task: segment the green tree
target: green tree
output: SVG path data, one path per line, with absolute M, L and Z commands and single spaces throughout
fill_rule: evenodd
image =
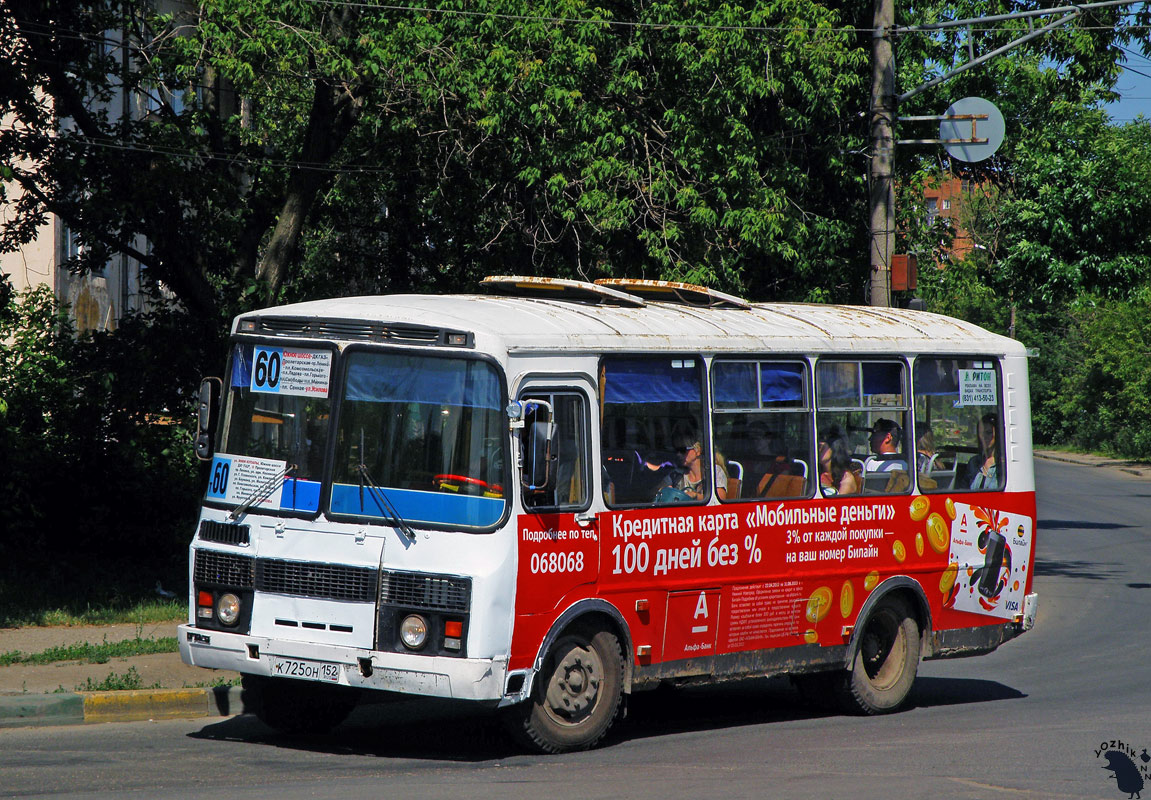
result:
M 614 3 L 603 9 L 577 0 L 445 2 L 437 13 L 284 0 L 217 0 L 167 18 L 143 13 L 139 3 L 47 3 L 21 0 L 4 6 L 3 54 L 20 75 L 3 93 L 15 123 L 0 139 L 8 176 L 23 188 L 15 223 L 0 231 L 0 248 L 12 249 L 32 236 L 46 211 L 60 214 L 87 247 L 75 267 L 100 266 L 111 252 L 129 252 L 196 314 L 230 313 L 238 304 L 326 293 L 343 284 L 370 289 L 453 286 L 490 270 L 592 275 L 622 273 L 683 278 L 776 296 L 803 296 L 817 279 L 847 299 L 862 280 L 852 252 L 862 246 L 860 121 L 868 42 L 841 13 L 809 0 L 730 3 Z M 148 114 L 125 117 L 109 106 L 121 85 L 148 97 Z M 129 49 L 108 45 L 124 30 Z

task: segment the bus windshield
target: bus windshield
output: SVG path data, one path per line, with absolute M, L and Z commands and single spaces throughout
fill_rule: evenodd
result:
M 254 344 L 236 344 L 233 349 L 219 454 L 214 458 L 207 495 L 207 499 L 234 505 L 252 505 L 258 508 L 312 513 L 318 510 L 324 457 L 327 446 L 331 404 L 328 391 L 334 352 L 326 349 L 306 349 Z
M 491 364 L 481 360 L 352 349 L 347 355 L 346 382 L 336 435 L 336 455 L 331 507 L 332 514 L 392 519 L 392 507 L 406 522 L 436 527 L 490 528 L 501 520 L 505 511 L 506 417 L 502 410 L 504 394 L 499 373 Z

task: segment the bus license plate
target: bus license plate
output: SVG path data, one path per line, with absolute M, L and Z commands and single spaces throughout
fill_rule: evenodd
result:
M 272 676 L 325 681 L 335 683 L 339 681 L 340 671 L 340 666 L 333 663 L 274 658 L 271 664 L 271 672 Z

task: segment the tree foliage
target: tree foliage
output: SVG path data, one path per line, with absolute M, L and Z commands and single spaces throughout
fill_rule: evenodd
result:
M 25 608 L 34 598 L 57 607 L 77 598 L 99 603 L 150 593 L 157 579 L 179 587 L 185 573 L 183 554 L 199 495 L 185 388 L 195 385 L 197 343 L 187 320 L 164 313 L 128 318 L 117 332 L 77 336 L 64 309 L 45 286 L 19 296 L 8 291 L 0 308 L 0 496 L 0 532 L 0 602 Z
M 20 222 L 0 232 L 0 249 L 26 242 L 46 210 L 60 214 L 87 246 L 78 268 L 97 266 L 114 250 L 132 253 L 196 314 L 230 313 L 239 305 L 355 289 L 455 288 L 486 272 L 542 272 L 590 277 L 618 274 L 687 279 L 768 297 L 805 297 L 816 283 L 843 300 L 858 296 L 864 277 L 855 254 L 865 243 L 861 109 L 865 107 L 868 35 L 855 32 L 852 11 L 808 0 L 761 2 L 614 2 L 601 7 L 578 0 L 445 2 L 433 12 L 298 0 L 214 0 L 166 17 L 142 12 L 140 3 L 48 3 L 20 0 L 6 5 L 4 53 L 22 72 L 8 107 L 18 122 L 0 150 L 23 189 Z M 147 97 L 147 114 L 120 115 L 106 107 L 121 84 Z M 108 46 L 109 31 L 127 30 L 128 51 Z M 56 115 L 72 120 L 59 131 Z

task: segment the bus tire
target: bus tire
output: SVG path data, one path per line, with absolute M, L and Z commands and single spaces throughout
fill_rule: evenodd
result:
M 600 741 L 613 724 L 621 705 L 624 670 L 623 656 L 618 638 L 610 631 L 576 627 L 567 631 L 552 646 L 534 683 L 531 699 L 508 710 L 506 721 L 514 738 L 527 748 L 542 753 L 559 753 L 590 749 Z
M 255 714 L 261 722 L 283 733 L 294 735 L 326 733 L 344 720 L 356 706 L 360 691 L 349 687 L 247 674 L 242 677 L 242 697 L 244 710 Z
M 920 633 L 917 621 L 906 601 L 895 595 L 882 600 L 869 615 L 860 636 L 851 671 L 844 676 L 841 698 L 846 710 L 852 713 L 874 715 L 889 713 L 897 710 L 906 701 L 917 673 L 920 649 Z

